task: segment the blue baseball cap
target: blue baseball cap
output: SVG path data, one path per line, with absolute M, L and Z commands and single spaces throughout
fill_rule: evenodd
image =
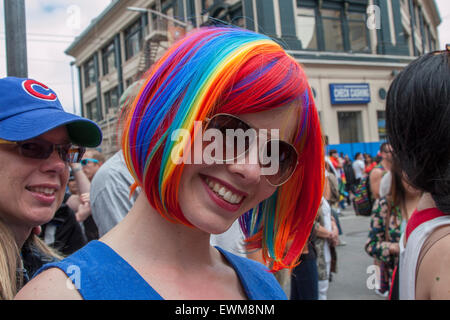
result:
M 11 141 L 22 141 L 34 138 L 60 126 L 66 126 L 71 142 L 77 145 L 85 147 L 95 147 L 101 144 L 102 138 L 102 134 L 101 130 L 97 124 L 90 120 L 65 111 L 62 106 L 55 92 L 44 84 L 35 80 L 24 78 L 7 77 L 0 79 L 0 139 Z

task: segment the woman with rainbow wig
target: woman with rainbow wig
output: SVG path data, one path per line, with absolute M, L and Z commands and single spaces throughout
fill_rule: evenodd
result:
M 133 188 L 140 187 L 142 191 L 133 207 L 123 221 L 98 241 L 91 242 L 81 250 L 59 263 L 47 265 L 29 285 L 30 298 L 119 299 L 287 299 L 271 272 L 295 267 L 312 228 L 322 196 L 324 179 L 323 162 L 324 156 L 318 115 L 306 76 L 300 65 L 275 42 L 266 36 L 242 29 L 225 27 L 208 27 L 195 30 L 173 45 L 147 73 L 135 98 L 130 100 L 129 111 L 122 135 L 122 147 L 127 165 L 135 180 Z M 224 233 L 237 218 L 246 238 L 245 244 L 248 251 L 261 249 L 267 267 L 255 261 L 240 257 L 218 247 L 210 246 L 210 235 Z M 65 283 L 69 277 L 77 290 L 68 290 Z

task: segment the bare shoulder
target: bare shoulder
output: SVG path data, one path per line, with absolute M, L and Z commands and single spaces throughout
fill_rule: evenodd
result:
M 71 281 L 63 271 L 57 268 L 52 268 L 43 272 L 34 278 L 19 291 L 15 298 L 17 300 L 81 300 L 82 298 L 78 291 L 73 285 Z
M 450 299 L 450 270 L 448 267 L 450 264 L 450 235 L 447 235 L 436 242 L 425 255 L 419 269 L 417 277 L 417 287 L 416 298 L 431 299 Z
M 373 168 L 370 173 L 370 179 L 375 179 L 380 178 L 380 180 L 383 174 L 383 170 L 382 170 L 379 168 Z

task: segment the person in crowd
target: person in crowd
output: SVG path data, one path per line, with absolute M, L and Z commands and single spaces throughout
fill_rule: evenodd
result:
M 390 144 L 385 142 L 381 144 L 379 152 L 381 159 L 380 163 L 376 164 L 369 172 L 370 187 L 373 200 L 374 199 L 380 199 L 379 189 L 380 191 L 380 183 L 383 176 L 390 170 L 392 162 L 392 148 Z
M 339 156 L 338 151 L 334 149 L 333 149 L 329 151 L 329 158 L 332 163 L 334 168 L 338 170 L 343 168 L 343 161 Z
M 87 243 L 81 227 L 76 218 L 74 211 L 67 205 L 67 201 L 71 194 L 70 192 L 66 192 L 61 206 L 59 207 L 51 221 L 41 226 L 42 231 L 39 235 L 42 240 L 48 245 L 56 250 L 65 256 L 69 255 L 81 248 Z M 76 193 L 78 189 L 74 176 L 70 174 L 68 185 L 68 190 Z
M 365 169 L 364 171 L 368 176 L 372 170 L 378 163 L 374 160 L 370 154 L 366 153 L 364 155 Z
M 300 257 L 300 263 L 292 270 L 290 284 L 290 300 L 318 300 L 318 294 L 319 292 L 318 285 L 319 277 L 318 279 L 317 258 L 317 252 L 315 246 L 316 226 L 314 225 L 307 243 L 304 248 Z
M 319 118 L 306 77 L 300 65 L 275 42 L 266 36 L 238 28 L 224 27 L 204 27 L 193 31 L 169 49 L 148 72 L 137 96 L 133 101 L 122 136 L 122 147 L 126 163 L 135 180 L 133 187 L 141 187 L 142 191 L 131 210 L 119 224 L 98 241 L 93 241 L 73 255 L 56 264 L 47 264 L 31 282 L 20 291 L 19 298 L 117 299 L 286 299 L 286 295 L 266 267 L 254 261 L 234 255 L 218 247 L 210 247 L 210 235 L 225 232 L 238 217 L 245 235 L 248 250 L 262 248 L 264 260 L 272 264 L 272 271 L 295 267 L 308 239 L 322 197 L 324 180 L 323 163 L 324 158 Z M 68 266 L 79 265 L 82 276 L 78 290 L 67 290 Z M 241 139 L 230 132 L 250 133 L 248 138 Z M 235 140 L 244 145 L 235 149 Z
M 329 287 L 329 283 L 331 278 L 331 272 L 336 272 L 336 253 L 335 248 L 338 243 L 338 230 L 331 213 L 331 208 L 324 196 L 323 196 L 320 208 L 317 215 L 317 220 L 315 232 L 316 236 L 314 244 L 317 251 L 317 256 L 318 286 L 318 300 L 327 300 L 327 295 Z
M 338 181 L 333 172 L 330 168 L 329 164 L 325 162 L 326 178 L 327 185 L 324 192 L 324 197 L 327 201 L 330 207 L 331 213 L 332 218 L 338 229 L 338 234 L 341 235 L 343 234 L 341 226 L 339 219 L 339 213 L 336 209 L 337 204 L 338 205 L 340 197 L 339 186 Z M 339 239 L 338 244 L 341 245 L 347 244 Z
M 392 147 L 394 161 L 402 168 L 409 183 L 423 193 L 416 210 L 409 219 L 406 229 L 399 242 L 400 249 L 399 278 L 399 291 L 400 299 L 450 299 L 450 271 L 449 267 L 450 255 L 450 154 L 449 149 L 450 139 L 450 52 L 447 46 L 447 50 L 428 53 L 416 59 L 394 78 L 388 91 L 386 103 L 386 125 L 388 140 Z
M 44 84 L 33 79 L 7 77 L 0 79 L 0 175 L 2 182 L 0 189 L 0 299 L 12 299 L 17 292 L 44 263 L 59 259 L 60 255 L 50 248 L 38 237 L 40 226 L 51 220 L 63 200 L 69 175 L 68 163 L 80 161 L 85 147 L 100 145 L 102 137 L 100 129 L 94 122 L 64 111 L 55 92 Z
M 352 165 L 354 173 L 356 185 L 358 185 L 361 181 L 362 179 L 365 175 L 365 165 L 363 157 L 363 154 L 359 152 L 358 151 L 355 155 L 355 160 L 354 160 Z
M 408 219 L 416 208 L 419 200 L 421 196 L 421 192 L 410 185 L 405 178 L 401 169 L 393 164 L 390 171 L 391 177 L 391 185 L 388 193 L 381 198 L 376 200 L 371 218 L 369 235 L 365 245 L 365 249 L 368 254 L 379 261 L 383 263 L 383 268 L 379 270 L 386 274 L 382 277 L 386 279 L 387 287 L 377 289 L 379 294 L 386 297 L 389 290 L 389 284 L 391 283 L 394 270 L 398 263 L 399 253 L 399 242 L 401 234 L 404 232 Z M 380 286 L 386 286 L 384 282 L 380 281 Z
M 90 182 L 92 182 L 92 180 L 97 172 L 101 167 L 105 161 L 105 157 L 101 152 L 96 149 L 90 148 L 92 149 L 87 149 L 81 163 L 82 167 L 82 170 Z
M 80 164 L 72 164 L 71 168 L 76 180 L 79 190 L 78 194 L 73 195 L 68 199 L 69 205 L 76 213 L 76 218 L 83 230 L 85 237 L 88 242 L 99 238 L 99 231 L 92 214 L 90 195 L 91 189 L 91 184 L 94 177 L 102 166 L 105 161 L 104 155 L 99 151 L 93 148 L 87 149 Z
M 96 171 L 92 179 L 90 191 L 90 205 L 92 216 L 98 229 L 99 237 L 103 236 L 120 222 L 130 210 L 135 202 L 140 192 L 140 187 L 130 196 L 130 188 L 133 184 L 134 180 L 126 165 L 122 149 L 119 149 L 116 153 L 99 167 L 96 167 Z M 144 81 L 136 81 L 126 89 L 119 100 L 119 113 L 117 127 L 120 134 L 127 117 L 131 103 L 138 93 L 138 92 Z M 86 164 L 82 169 L 90 170 Z M 97 160 L 94 154 L 93 158 Z
M 345 174 L 346 180 L 345 190 L 347 193 L 346 201 L 347 199 L 347 205 L 351 205 L 351 200 L 352 200 L 354 188 L 358 185 L 356 180 L 355 173 L 352 166 L 352 162 L 349 156 L 345 154 L 344 159 L 344 164 L 343 169 Z

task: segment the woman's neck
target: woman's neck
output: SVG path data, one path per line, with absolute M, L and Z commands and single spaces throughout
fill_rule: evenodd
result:
M 431 208 L 436 208 L 436 204 L 433 199 L 430 193 L 423 193 L 421 197 L 417 206 L 417 210 L 420 211 Z
M 144 193 L 141 193 L 132 209 L 120 224 L 100 240 L 112 245 L 113 249 L 126 252 L 128 248 L 135 248 L 131 254 L 141 259 L 156 260 L 153 262 L 163 265 L 180 265 L 190 268 L 194 268 L 198 265 L 211 265 L 215 263 L 220 255 L 215 249 L 210 246 L 210 234 L 204 232 L 195 228 L 176 223 L 170 222 L 159 214 L 149 203 Z

